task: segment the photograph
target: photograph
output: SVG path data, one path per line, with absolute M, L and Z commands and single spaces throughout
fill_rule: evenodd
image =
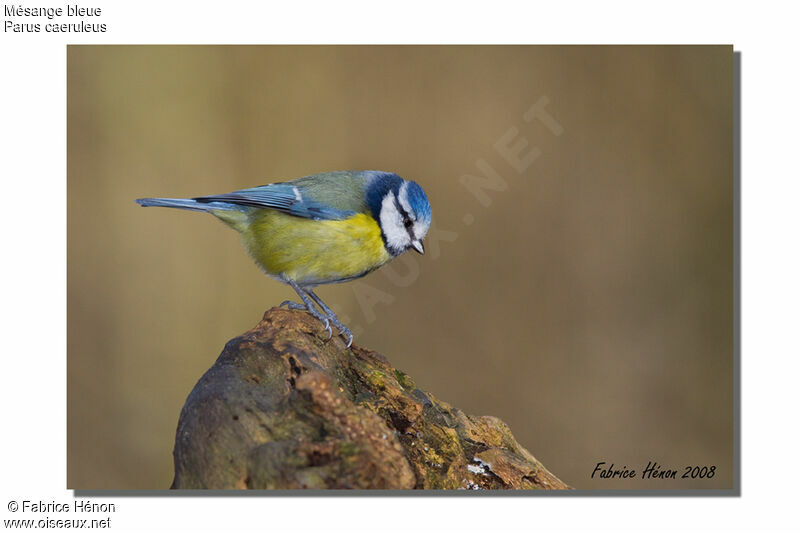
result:
M 0 522 L 6 530 L 102 529 L 121 533 L 278 531 L 298 534 L 545 531 L 637 534 L 778 531 L 795 523 L 792 459 L 800 436 L 795 420 L 797 366 L 799 183 L 794 177 L 800 83 L 793 55 L 796 17 L 781 3 L 583 1 L 408 2 L 219 2 L 21 2 L 3 5 L 0 159 L 3 190 L 0 392 Z
M 340 495 L 344 489 L 370 495 L 542 494 L 541 489 L 564 495 L 735 495 L 739 492 L 737 349 L 737 55 L 730 45 L 150 45 L 68 44 L 66 52 L 66 488 L 77 492 L 134 491 L 189 495 L 195 490 L 238 490 L 265 495 Z

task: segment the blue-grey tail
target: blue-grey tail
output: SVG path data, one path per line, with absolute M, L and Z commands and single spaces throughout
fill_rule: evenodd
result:
M 135 201 L 143 207 L 164 207 L 198 211 L 227 210 L 239 210 L 239 206 L 224 202 L 199 202 L 193 199 L 154 198 L 142 198 Z

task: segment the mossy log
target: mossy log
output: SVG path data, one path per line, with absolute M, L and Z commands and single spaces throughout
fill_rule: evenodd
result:
M 515 440 L 508 427 L 496 417 L 467 415 L 417 388 L 410 377 L 393 367 L 382 355 L 359 347 L 346 348 L 340 336 L 329 340 L 318 321 L 304 312 L 272 308 L 255 328 L 228 342 L 221 355 L 195 386 L 181 411 L 174 451 L 175 473 L 173 489 L 207 488 L 217 489 L 567 489 L 566 485 L 551 473 Z

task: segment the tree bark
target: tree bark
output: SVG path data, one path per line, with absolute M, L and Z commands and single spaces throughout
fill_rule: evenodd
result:
M 228 342 L 221 355 L 195 386 L 181 411 L 174 450 L 175 476 L 172 488 L 251 489 L 563 489 L 569 488 L 516 442 L 508 427 L 496 417 L 467 415 L 417 388 L 411 378 L 391 365 L 382 355 L 356 346 L 348 350 L 340 336 L 329 340 L 316 319 L 303 312 L 272 308 L 255 328 Z

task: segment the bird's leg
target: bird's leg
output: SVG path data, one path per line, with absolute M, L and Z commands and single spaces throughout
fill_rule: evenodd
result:
M 322 299 L 311 290 L 307 290 L 308 295 L 316 302 L 326 315 L 330 321 L 339 331 L 339 335 L 344 335 L 348 337 L 348 342 L 346 346 L 349 348 L 352 344 L 353 340 L 353 334 L 345 325 L 340 322 L 335 314 L 322 300 Z
M 290 301 L 284 301 L 280 306 L 287 305 L 287 309 L 298 310 L 304 310 L 322 322 L 329 335 L 328 339 L 332 338 L 332 331 L 329 320 L 325 313 L 323 313 L 318 310 L 305 290 L 292 280 L 288 280 L 287 283 L 293 288 L 303 301 L 304 305 Z

